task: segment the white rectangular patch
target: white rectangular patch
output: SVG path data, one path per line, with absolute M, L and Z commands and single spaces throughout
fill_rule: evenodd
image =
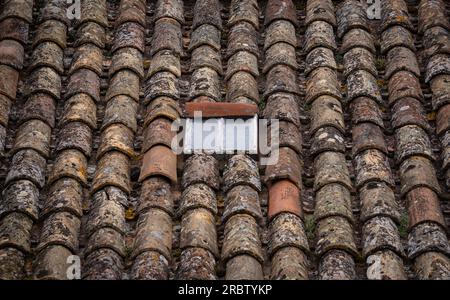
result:
M 256 115 L 249 119 L 212 118 L 206 119 L 194 118 L 186 119 L 186 124 L 183 148 L 184 154 L 191 154 L 195 152 L 202 152 L 210 154 L 233 154 L 237 152 L 241 153 L 254 154 L 258 154 L 258 116 Z

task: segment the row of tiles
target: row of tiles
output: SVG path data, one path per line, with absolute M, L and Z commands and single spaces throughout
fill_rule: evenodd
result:
M 353 237 L 353 217 L 349 207 L 351 183 L 344 155 L 342 105 L 349 105 L 356 119 L 353 136 L 355 142 L 354 161 L 358 171 L 356 185 L 363 201 L 365 242 L 363 252 L 370 267 L 375 260 L 373 278 L 401 278 L 404 274 L 386 262 L 393 261 L 402 265 L 397 256 L 403 255 L 395 225 L 398 219 L 389 167 L 386 163 L 384 141 L 378 105 L 382 104 L 376 83 L 371 39 L 363 10 L 353 1 L 345 1 L 338 10 L 338 25 L 331 1 L 308 1 L 305 49 L 308 81 L 305 101 L 311 105 L 313 135 L 311 153 L 315 160 L 316 217 L 318 237 L 316 251 L 320 258 L 320 278 L 355 278 L 354 259 L 359 256 Z M 85 278 L 121 278 L 124 252 L 124 210 L 130 190 L 129 167 L 133 151 L 139 81 L 143 76 L 142 67 L 144 8 L 142 1 L 122 1 L 112 51 L 111 79 L 106 96 L 106 113 L 102 127 L 101 147 L 97 150 L 98 164 L 92 188 L 93 203 L 86 226 L 89 237 Z M 168 123 L 180 114 L 178 102 L 180 98 L 177 81 L 180 76 L 181 26 L 183 21 L 182 1 L 159 1 L 156 6 L 151 65 L 145 80 L 145 134 L 141 175 L 142 189 L 139 205 L 139 217 L 133 254 L 133 278 L 167 278 L 172 244 L 171 229 L 174 205 L 168 183 L 176 181 L 176 158 L 170 151 L 171 136 L 167 129 Z M 265 115 L 282 119 L 280 135 L 280 163 L 265 170 L 269 193 L 269 212 L 271 235 L 272 278 L 306 278 L 307 246 L 298 195 L 301 188 L 301 140 L 298 106 L 299 87 L 296 83 L 296 11 L 291 1 L 269 1 L 266 10 L 265 60 L 263 69 L 267 82 L 263 98 L 266 102 Z M 78 28 L 76 55 L 69 72 L 68 100 L 63 116 L 66 132 L 58 146 L 55 165 L 48 180 L 52 188 L 60 192 L 59 201 L 74 200 L 57 206 L 52 197 L 48 197 L 48 209 L 41 214 L 45 224 L 39 248 L 43 253 L 38 262 L 43 277 L 65 276 L 59 263 L 72 251 L 76 254 L 80 212 L 80 185 L 86 184 L 85 160 L 91 155 L 92 131 L 96 122 L 95 105 L 100 99 L 99 71 L 101 66 L 106 14 L 105 5 L 84 7 L 83 12 L 93 12 Z M 190 97 L 193 101 L 221 101 L 219 78 L 224 75 L 228 86 L 226 101 L 254 103 L 259 101 L 256 79 L 259 75 L 256 34 L 258 27 L 258 7 L 256 1 L 234 1 L 231 6 L 227 72 L 223 74 L 220 59 L 220 38 L 222 26 L 218 3 L 197 0 L 190 42 L 192 75 Z M 214 278 L 216 260 L 219 256 L 215 224 L 214 193 L 219 187 L 217 163 L 214 157 L 192 156 L 185 167 L 182 182 L 182 254 L 178 278 Z M 229 161 L 226 176 L 225 237 L 221 259 L 227 263 L 227 278 L 261 278 L 263 256 L 258 234 L 260 180 L 255 162 L 248 157 L 236 156 Z M 432 250 L 448 251 L 448 243 L 439 226 L 446 225 L 439 217 L 436 193 L 441 190 L 432 176 L 424 176 L 416 167 L 433 175 L 435 169 L 423 158 L 432 152 L 422 148 L 412 153 L 408 145 L 397 148 L 406 151 L 399 154 L 399 161 L 417 155 L 420 159 L 405 164 L 402 184 L 403 194 L 422 201 L 411 201 L 410 216 L 415 224 L 428 224 L 411 233 L 412 258 L 416 257 L 423 279 L 435 274 L 425 266 L 435 265 L 434 260 L 448 261 Z M 34 168 L 35 174 L 11 174 L 8 185 L 22 191 L 26 185 L 36 195 L 44 183 L 45 157 L 52 125 L 36 127 L 42 116 L 31 118 L 33 126 L 21 126 L 24 136 L 33 129 L 45 137 L 24 146 L 18 143 L 16 158 L 18 168 L 27 163 Z M 18 219 L 6 234 L 11 237 L 19 225 L 24 233 L 22 243 L 11 243 L 12 238 L 5 238 L 6 252 L 28 251 L 27 244 L 32 221 L 36 219 L 36 203 L 21 204 L 15 192 L 11 192 L 10 207 L 4 209 L 5 224 Z M 392 87 L 402 85 L 391 78 L 406 71 L 416 76 L 414 60 L 396 42 L 386 39 L 386 49 L 400 48 L 387 61 Z M 428 122 L 405 113 L 399 117 L 394 112 L 392 121 L 397 120 L 397 142 L 427 139 L 417 128 Z M 333 28 L 336 24 L 338 36 L 343 41 L 345 74 L 348 84 L 347 101 L 343 103 L 336 71 L 334 53 L 337 49 Z M 33 90 L 59 98 L 60 86 L 40 86 L 38 79 L 56 75 L 59 61 L 56 55 L 41 55 L 43 62 L 47 56 L 52 61 L 30 82 L 38 84 Z M 414 95 L 397 94 L 394 88 L 388 90 L 393 107 L 403 101 L 420 113 L 420 102 L 414 101 L 421 94 L 420 87 Z M 56 17 L 51 16 L 53 45 L 66 45 Z M 401 27 L 391 24 L 387 13 L 383 21 L 386 34 Z M 394 21 L 403 10 L 394 5 L 390 14 Z M 417 206 L 429 203 L 423 217 Z M 49 110 L 44 120 L 54 120 L 54 111 Z M 73 234 L 57 234 L 64 227 Z M 445 267 L 435 277 L 446 276 Z M 33 53 L 46 53 L 36 47 Z M 417 186 L 429 187 L 419 192 Z M 45 107 L 45 101 L 35 107 Z M 401 113 L 406 106 L 398 106 Z

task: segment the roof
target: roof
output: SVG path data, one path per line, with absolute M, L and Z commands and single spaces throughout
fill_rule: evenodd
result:
M 442 0 L 382 0 L 380 19 L 368 19 L 369 7 L 360 1 L 228 0 L 159 0 L 81 1 L 81 16 L 69 21 L 66 0 L 27 1 L 9 0 L 0 4 L 0 137 L 2 198 L 0 202 L 0 279 L 70 279 L 78 273 L 68 273 L 67 262 L 79 263 L 81 279 L 450 279 L 449 225 L 450 219 L 450 5 Z M 184 115 L 183 108 L 208 110 L 212 115 L 234 114 L 239 107 L 263 118 L 279 120 L 278 161 L 268 165 L 257 155 L 176 154 L 172 150 L 171 123 Z M 218 102 L 234 103 L 240 106 L 208 105 Z

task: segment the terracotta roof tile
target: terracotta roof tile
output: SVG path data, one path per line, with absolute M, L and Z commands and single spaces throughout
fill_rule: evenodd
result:
M 175 133 L 171 131 L 171 122 L 180 117 L 181 113 L 178 102 L 180 95 L 178 84 L 178 79 L 181 75 L 180 56 L 182 52 L 181 36 L 182 32 L 181 25 L 184 21 L 183 6 L 181 1 L 158 1 L 156 5 L 156 21 L 150 48 L 151 62 L 144 82 L 145 112 L 143 125 L 142 166 L 139 180 L 142 184 L 140 197 L 137 208 L 139 214 L 136 234 L 131 248 L 133 263 L 130 274 L 132 279 L 168 279 L 172 260 L 172 238 L 173 219 L 176 215 L 174 201 L 173 185 L 177 182 L 177 156 L 171 149 L 171 141 Z M 141 67 L 143 56 L 139 57 L 139 63 L 135 54 L 134 61 L 129 59 L 123 61 L 124 67 L 135 65 Z M 137 122 L 124 114 L 119 117 L 137 129 Z M 116 104 L 111 111 L 111 117 L 118 115 L 115 110 L 119 111 L 121 107 Z M 138 98 L 139 88 L 137 86 L 130 90 L 136 93 L 136 102 Z M 134 116 L 139 108 L 133 105 Z M 129 145 L 133 150 L 133 144 Z
M 308 278 L 308 261 L 307 257 L 305 253 L 299 249 L 295 247 L 286 247 L 282 248 L 273 255 L 272 260 L 271 269 L 272 269 L 270 278 L 273 280 L 303 280 Z
M 443 229 L 435 217 L 441 214 L 440 208 L 433 205 L 436 195 L 440 193 L 441 189 L 436 176 L 436 170 L 432 163 L 434 157 L 431 151 L 431 142 L 426 131 L 428 127 L 423 125 L 422 113 L 420 105 L 416 100 L 414 109 L 404 110 L 400 115 L 400 109 L 396 108 L 392 120 L 399 120 L 400 116 L 408 122 L 396 128 L 397 153 L 397 160 L 400 164 L 399 169 L 401 184 L 401 194 L 408 199 L 408 207 L 410 214 L 411 227 L 408 237 L 408 257 L 413 258 L 420 278 L 426 274 L 420 274 L 421 270 L 427 269 L 426 263 L 421 259 L 421 255 L 431 256 L 434 250 L 446 252 L 448 242 L 441 238 Z M 390 103 L 394 102 L 410 96 L 419 100 L 423 99 L 418 77 L 418 61 L 414 53 L 401 46 L 396 46 L 389 51 L 404 52 L 403 58 L 391 63 L 393 72 L 397 72 L 395 76 L 415 80 L 407 83 L 399 80 L 394 84 L 389 84 Z M 419 32 L 434 26 L 427 27 L 430 22 L 429 15 L 434 15 L 439 23 L 439 14 L 435 15 L 436 11 L 433 12 L 433 6 L 438 3 L 434 1 L 421 1 L 419 8 Z M 441 64 L 439 54 L 432 56 L 429 60 L 424 80 L 428 82 L 436 75 L 445 72 L 445 57 Z M 422 195 L 427 195 L 422 216 L 434 223 L 420 223 L 420 217 L 416 212 L 417 202 L 411 200 Z M 402 1 L 397 1 L 396 11 L 392 15 L 399 13 L 403 15 L 401 26 L 409 29 L 409 16 L 404 8 L 406 4 Z M 418 141 L 413 145 L 406 141 L 407 135 Z M 408 86 L 410 90 L 409 94 L 400 91 Z M 428 13 L 422 10 L 429 5 Z M 384 28 L 388 27 L 389 22 L 386 21 Z M 432 51 L 426 51 L 425 55 L 433 53 Z M 435 92 L 440 89 L 437 83 Z M 426 45 L 430 47 L 429 39 Z M 403 6 L 402 12 L 398 11 Z M 427 263 L 433 263 L 432 259 Z
M 65 0 L 31 1 L 6 0 L 0 5 L 0 149 L 3 185 L 0 207 L 0 279 L 67 279 L 67 259 L 76 254 L 82 261 L 81 279 L 224 279 L 228 280 L 301 279 L 450 279 L 448 231 L 449 212 L 445 202 L 450 186 L 450 41 L 449 7 L 444 0 L 381 1 L 381 20 L 370 20 L 365 5 L 355 0 L 262 1 L 250 0 L 161 0 L 81 1 L 81 18 L 71 21 L 66 14 L 68 6 Z M 190 116 L 199 109 L 208 117 L 254 117 L 268 120 L 268 144 L 279 149 L 260 156 L 251 154 L 177 154 L 172 149 L 172 122 Z M 275 164 L 265 165 L 265 157 L 274 154 L 279 155 Z M 269 136 L 278 127 L 278 140 Z
M 368 256 L 367 261 L 368 266 L 367 273 L 367 278 L 370 280 L 381 280 L 385 279 L 392 280 L 406 280 L 407 276 L 403 267 L 403 263 L 400 257 L 393 252 L 389 250 L 380 251 Z
M 297 26 L 298 25 L 298 21 L 296 16 L 294 3 L 290 0 L 275 1 L 269 0 L 266 7 L 265 16 L 265 20 L 264 25 L 267 26 L 271 23 L 277 20 L 286 20 L 292 23 Z

